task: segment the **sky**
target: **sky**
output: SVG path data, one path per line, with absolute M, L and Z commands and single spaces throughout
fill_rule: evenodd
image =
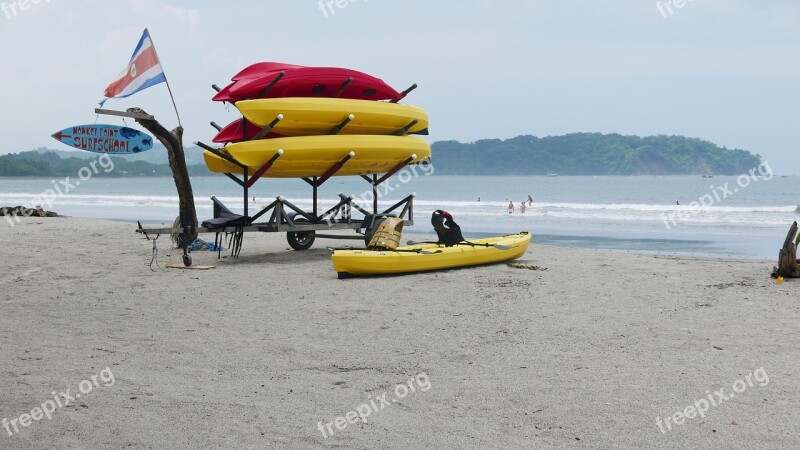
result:
M 185 131 L 184 142 L 210 141 L 216 132 L 208 125 L 212 120 L 224 125 L 239 117 L 235 108 L 211 101 L 213 83 L 223 86 L 243 67 L 259 61 L 277 61 L 302 65 L 348 67 L 378 76 L 400 91 L 417 82 L 420 87 L 403 102 L 427 109 L 431 122 L 431 141 L 447 140 L 472 141 L 521 135 L 552 136 L 575 132 L 595 132 L 640 135 L 684 135 L 759 154 L 782 174 L 800 176 L 800 0 L 359 0 L 223 1 L 195 0 L 0 0 L 0 119 L 0 154 L 42 147 L 67 149 L 49 136 L 56 131 L 74 125 L 97 123 L 124 124 L 121 118 L 95 115 L 94 110 L 106 86 L 124 69 L 144 29 L 148 27 L 175 97 Z M 138 105 L 171 129 L 178 125 L 166 87 L 163 83 L 124 100 L 110 99 L 104 107 L 121 110 Z

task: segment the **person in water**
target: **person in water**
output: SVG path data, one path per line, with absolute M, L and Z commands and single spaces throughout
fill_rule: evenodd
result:
M 531 195 L 528 195 L 528 206 L 532 206 L 532 199 Z
M 524 201 L 523 201 L 520 206 L 520 210 L 521 214 L 524 214 L 526 210 L 526 205 Z
M 513 202 L 510 201 L 507 210 L 508 208 L 508 214 L 512 214 L 514 211 L 514 207 Z

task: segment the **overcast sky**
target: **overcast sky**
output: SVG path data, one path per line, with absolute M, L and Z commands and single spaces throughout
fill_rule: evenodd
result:
M 41 147 L 64 148 L 49 135 L 67 126 L 96 122 L 94 111 L 106 85 L 124 69 L 144 28 L 148 27 L 181 111 L 186 143 L 212 138 L 211 119 L 224 125 L 238 116 L 235 111 L 211 100 L 211 83 L 226 84 L 234 73 L 254 61 L 278 61 L 306 65 L 347 67 L 371 73 L 401 91 L 415 82 L 421 87 L 404 102 L 424 107 L 431 116 L 431 140 L 507 138 L 522 134 L 546 136 L 580 131 L 644 135 L 677 134 L 706 139 L 723 146 L 742 148 L 761 154 L 781 173 L 800 175 L 800 0 L 687 0 L 681 9 L 674 5 L 680 0 L 662 0 L 660 13 L 655 0 L 339 0 L 321 8 L 319 0 L 252 1 L 108 0 L 42 0 L 21 11 L 20 1 L 0 0 L 0 52 L 1 154 Z M 177 122 L 164 84 L 123 100 L 110 100 L 105 107 L 116 110 L 139 105 L 171 129 Z M 101 117 L 97 123 L 121 124 L 121 118 Z

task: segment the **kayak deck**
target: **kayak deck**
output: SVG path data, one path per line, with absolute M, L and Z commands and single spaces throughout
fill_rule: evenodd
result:
M 328 134 L 350 116 L 354 116 L 346 126 L 337 132 L 340 134 L 365 135 L 393 135 L 399 132 L 414 134 L 427 134 L 429 123 L 428 114 L 423 110 L 415 106 L 365 100 L 357 100 L 334 98 L 279 98 L 275 99 L 246 100 L 235 103 L 236 107 L 247 120 L 258 126 L 263 127 L 271 123 L 280 115 L 284 118 L 275 124 L 273 131 L 284 136 L 308 136 Z
M 526 232 L 505 236 L 471 240 L 476 246 L 462 244 L 451 247 L 435 244 L 428 244 L 400 247 L 396 251 L 356 250 L 335 250 L 332 256 L 333 265 L 340 278 L 346 278 L 350 276 L 379 275 L 419 272 L 472 266 L 506 261 L 520 258 L 526 252 L 532 236 Z M 502 249 L 492 246 L 499 245 Z
M 430 145 L 424 139 L 408 136 L 337 136 L 310 136 L 249 141 L 231 144 L 225 147 L 226 154 L 254 172 L 265 165 L 278 151 L 282 151 L 281 155 L 263 176 L 276 178 L 320 177 L 352 152 L 352 156 L 336 171 L 335 176 L 345 176 L 387 173 L 400 164 L 417 164 L 431 156 Z M 209 170 L 216 173 L 229 173 L 242 174 L 244 169 L 211 152 L 206 151 L 203 156 Z

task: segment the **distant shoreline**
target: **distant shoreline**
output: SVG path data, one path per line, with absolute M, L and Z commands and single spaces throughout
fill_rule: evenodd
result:
M 636 175 L 608 175 L 604 174 L 596 175 L 561 175 L 555 177 L 544 175 L 513 175 L 491 174 L 448 174 L 444 175 L 436 175 L 437 178 L 448 177 L 488 177 L 521 178 L 618 178 L 647 178 L 645 177 L 657 178 L 702 177 L 701 175 L 695 174 L 646 175 L 648 174 Z M 138 176 L 103 176 L 98 178 L 107 179 L 170 179 L 173 177 L 164 175 L 152 176 Z M 0 180 L 48 179 L 52 179 L 53 176 L 26 176 L 0 176 Z M 203 178 L 216 178 L 220 177 L 224 178 L 223 174 L 211 174 L 207 175 L 190 175 L 190 179 Z M 798 175 L 776 175 L 776 177 L 787 178 L 798 177 Z M 715 175 L 715 178 L 737 177 L 735 175 Z M 284 178 L 269 178 L 275 180 L 279 180 Z M 286 178 L 286 180 L 291 180 L 294 178 Z M 334 177 L 337 178 L 345 178 L 343 177 Z
M 573 176 L 704 175 L 709 176 L 742 174 L 764 163 L 760 155 L 741 149 L 730 149 L 702 139 L 679 136 L 656 135 L 643 137 L 613 133 L 571 133 L 566 135 L 541 137 L 522 135 L 507 139 L 483 139 L 471 142 L 439 141 L 431 143 L 432 159 L 436 172 L 453 175 L 501 176 L 514 173 L 523 176 Z M 80 160 L 93 159 L 98 154 L 84 154 L 41 148 L 25 152 L 0 156 L 0 173 L 7 175 L 17 173 L 33 174 L 40 169 L 52 174 L 80 168 Z M 117 171 L 146 176 L 154 172 L 164 175 L 169 173 L 166 151 L 157 145 L 155 150 L 133 155 L 119 156 L 111 155 Z M 190 175 L 210 174 L 205 164 L 202 151 L 196 147 L 187 147 L 185 158 Z

